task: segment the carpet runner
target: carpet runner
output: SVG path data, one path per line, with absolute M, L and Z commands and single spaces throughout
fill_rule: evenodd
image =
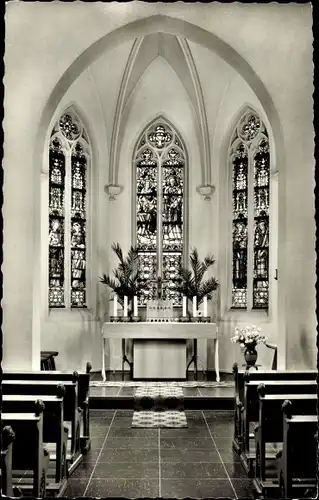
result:
M 184 397 L 182 388 L 169 384 L 157 383 L 159 384 L 145 384 L 137 389 L 134 396 L 134 410 L 132 423 L 132 427 L 145 428 L 163 427 L 164 428 L 176 428 L 187 427 L 186 415 L 184 411 Z

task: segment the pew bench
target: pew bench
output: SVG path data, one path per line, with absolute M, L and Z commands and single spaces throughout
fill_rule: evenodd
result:
M 78 387 L 77 382 L 65 381 L 61 384 L 57 384 L 56 380 L 2 380 L 2 391 L 3 395 L 27 395 L 38 396 L 43 394 L 64 397 L 63 411 L 64 413 L 64 425 L 69 428 L 69 436 L 70 448 L 67 449 L 68 469 L 70 475 L 81 462 L 83 458 L 80 447 L 80 413 L 78 407 Z
M 67 485 L 67 460 L 71 459 L 70 453 L 68 457 L 67 455 L 68 430 L 64 425 L 63 409 L 64 397 L 40 395 L 42 396 L 24 395 L 4 395 L 2 399 L 2 410 L 6 413 L 27 413 L 31 412 L 35 405 L 36 399 L 40 399 L 44 403 L 43 416 L 43 440 L 45 448 L 49 451 L 51 464 L 54 466 L 54 478 L 50 479 L 50 483 L 46 490 L 55 495 L 57 494 L 61 495 L 64 491 Z
M 255 439 L 256 443 L 255 460 L 255 476 L 253 480 L 254 486 L 258 494 L 266 496 L 274 490 L 279 491 L 279 484 L 276 470 L 267 472 L 266 467 L 272 464 L 275 468 L 279 449 L 282 448 L 283 438 L 283 420 L 282 407 L 285 401 L 290 400 L 294 406 L 294 411 L 296 415 L 314 415 L 316 412 L 317 398 L 317 394 L 281 394 L 269 395 L 264 393 L 264 387 L 258 388 L 259 396 L 259 417 L 258 424 L 255 429 Z M 270 454 L 266 454 L 266 443 L 275 443 L 277 452 Z
M 91 364 L 88 362 L 86 365 L 86 373 L 74 371 L 73 373 L 68 373 L 57 371 L 33 371 L 29 372 L 21 371 L 8 371 L 3 373 L 3 380 L 33 380 L 56 381 L 56 383 L 68 381 L 78 382 L 78 404 L 81 411 L 80 442 L 81 452 L 86 454 L 90 447 L 90 434 L 89 411 L 89 396 Z
M 283 411 L 283 448 L 277 459 L 278 479 L 281 495 L 286 498 L 300 497 L 307 490 L 316 489 L 317 457 L 317 447 L 318 415 L 292 415 L 284 406 Z
M 234 429 L 233 448 L 239 453 L 241 452 L 243 439 L 243 422 L 244 398 L 245 382 L 261 380 L 267 381 L 274 380 L 309 380 L 316 381 L 318 373 L 316 370 L 291 371 L 283 370 L 264 370 L 254 371 L 240 370 L 237 363 L 233 364 L 233 369 L 235 388 L 234 401 L 235 405 L 234 424 Z
M 12 480 L 14 485 L 19 480 L 19 486 L 23 493 L 31 490 L 34 497 L 41 498 L 45 496 L 46 492 L 47 471 L 49 466 L 50 457 L 48 452 L 43 446 L 43 416 L 40 406 L 35 413 L 2 413 L 1 416 L 2 425 L 12 427 L 15 437 L 12 449 Z M 32 477 L 31 484 L 24 478 L 21 482 L 21 471 L 30 471 L 32 472 Z
M 250 438 L 254 439 L 254 435 L 250 431 L 250 426 L 259 419 L 259 404 L 258 387 L 262 386 L 267 392 L 267 394 L 316 394 L 317 390 L 317 385 L 315 381 L 311 380 L 281 380 L 251 380 L 245 382 L 244 393 L 243 418 L 243 428 L 242 453 L 249 453 L 249 448 Z
M 1 464 L 1 485 L 0 496 L 4 495 L 13 497 L 12 474 L 12 449 L 13 443 L 15 436 L 13 429 L 9 426 L 5 426 L 2 430 L 2 435 Z

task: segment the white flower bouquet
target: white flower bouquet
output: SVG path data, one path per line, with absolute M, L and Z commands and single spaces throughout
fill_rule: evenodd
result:
M 267 337 L 260 334 L 262 328 L 258 328 L 254 325 L 250 326 L 246 326 L 245 328 L 240 328 L 236 327 L 234 332 L 234 336 L 230 339 L 234 343 L 238 343 L 242 349 L 255 349 L 257 344 L 266 343 Z

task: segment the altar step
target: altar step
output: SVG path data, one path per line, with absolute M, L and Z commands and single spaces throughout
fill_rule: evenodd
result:
M 184 410 L 234 410 L 234 397 L 219 397 L 211 395 L 211 397 L 207 396 L 184 396 Z M 90 396 L 89 405 L 91 409 L 123 409 L 134 410 L 134 396 L 104 396 Z

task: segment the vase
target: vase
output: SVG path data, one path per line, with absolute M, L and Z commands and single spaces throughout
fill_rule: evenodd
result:
M 249 348 L 246 348 L 244 355 L 247 366 L 252 367 L 250 366 L 254 366 L 257 360 L 257 356 L 258 356 L 257 350 L 253 347 Z

